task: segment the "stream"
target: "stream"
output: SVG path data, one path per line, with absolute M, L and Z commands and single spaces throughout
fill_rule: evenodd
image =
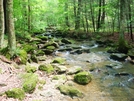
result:
M 110 59 L 110 53 L 107 53 L 103 47 L 98 47 L 98 45 L 93 42 L 89 41 L 84 41 L 82 42 L 77 42 L 76 44 L 70 45 L 64 45 L 62 46 L 55 52 L 56 56 L 60 56 L 61 57 L 66 58 L 67 62 L 66 66 L 68 67 L 77 66 L 81 66 L 85 71 L 89 71 L 92 75 L 92 80 L 89 84 L 82 86 L 84 85 L 75 84 L 75 86 L 85 94 L 83 98 L 75 98 L 68 101 L 134 101 L 134 65 L 130 63 L 125 61 L 121 62 Z M 81 49 L 90 49 L 90 52 L 77 53 L 69 51 L 59 51 L 59 50 L 67 47 L 81 47 Z

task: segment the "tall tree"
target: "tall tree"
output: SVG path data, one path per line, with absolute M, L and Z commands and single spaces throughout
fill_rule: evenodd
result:
M 76 30 L 80 29 L 80 25 L 81 13 L 82 1 L 83 0 L 78 0 L 78 1 L 77 14 L 76 13 L 75 22 L 75 28 Z
M 14 24 L 13 11 L 13 0 L 7 0 L 6 11 L 6 15 L 7 21 L 6 21 L 8 28 L 7 26 L 8 40 L 9 49 L 11 53 L 9 54 L 13 55 L 14 50 L 16 50 L 16 40 L 15 33 Z
M 0 0 L 0 47 L 1 49 L 4 41 L 4 26 L 5 28 L 4 21 L 4 11 L 3 4 L 3 0 Z

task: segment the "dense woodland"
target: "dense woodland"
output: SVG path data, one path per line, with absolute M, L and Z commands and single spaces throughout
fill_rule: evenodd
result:
M 22 0 L 24 1 L 16 0 L 1 0 L 0 5 L 0 14 L 1 18 L 0 23 L 0 45 L 1 49 L 3 47 L 4 35 L 8 36 L 8 45 L 11 51 L 16 49 L 16 38 L 15 36 L 27 37 L 36 32 L 40 32 L 45 30 L 46 28 L 51 27 L 55 29 L 59 29 L 63 31 L 67 31 L 71 33 L 76 32 L 75 34 L 82 34 L 82 36 L 90 35 L 91 34 L 95 36 L 102 36 L 102 34 L 113 34 L 116 32 L 120 35 L 119 36 L 120 42 L 125 41 L 124 34 L 124 33 L 128 33 L 128 35 L 131 39 L 133 41 L 133 9 L 134 2 L 131 0 L 78 0 L 27 0 Z M 126 46 L 121 46 L 124 47 Z
M 134 101 L 133 95 L 134 93 L 134 48 L 134 37 L 133 33 L 134 25 L 134 0 L 0 0 L 0 101 L 64 101 Z

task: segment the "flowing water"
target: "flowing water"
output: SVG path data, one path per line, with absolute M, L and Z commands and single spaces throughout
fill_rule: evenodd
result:
M 94 42 L 82 42 L 82 44 L 80 43 L 78 43 L 75 45 L 84 49 L 90 48 L 90 53 L 74 54 L 70 54 L 70 51 L 58 52 L 57 50 L 57 54 L 60 54 L 60 56 L 66 58 L 68 67 L 77 66 L 81 66 L 85 71 L 89 71 L 92 75 L 92 82 L 87 85 L 80 85 L 76 84 L 74 85 L 86 95 L 82 98 L 75 98 L 70 101 L 134 101 L 134 65 L 124 61 L 124 62 L 115 61 L 109 58 L 110 54 L 106 52 L 104 48 L 99 48 L 97 44 L 92 45 L 90 44 Z M 64 48 L 64 46 L 60 47 L 63 48 Z

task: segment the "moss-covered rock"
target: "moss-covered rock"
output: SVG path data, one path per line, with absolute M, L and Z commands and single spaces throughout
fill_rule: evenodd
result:
M 32 52 L 32 51 L 37 49 L 36 45 L 28 44 L 23 44 L 22 46 L 24 50 L 28 53 Z
M 37 50 L 36 56 L 41 56 L 45 54 L 46 53 L 42 50 Z
M 78 90 L 75 88 L 71 86 L 66 85 L 62 85 L 58 87 L 58 88 L 62 94 L 69 95 L 71 97 L 77 96 L 78 97 L 83 97 L 83 93 Z
M 58 43 L 51 41 L 49 42 L 48 42 L 44 45 L 44 49 L 45 48 L 49 46 L 55 46 L 53 47 L 58 48 L 59 47 Z
M 44 41 L 47 41 L 48 39 L 48 37 L 46 36 L 39 35 L 41 36 L 37 36 L 38 38 Z
M 75 74 L 81 71 L 82 71 L 82 67 L 78 66 L 74 66 L 70 68 L 68 68 L 68 70 L 67 74 L 71 74 L 69 75 L 74 74 Z
M 58 79 L 66 80 L 66 76 L 64 75 L 54 75 L 52 79 L 55 80 L 60 80 Z
M 38 69 L 34 66 L 28 65 L 25 67 L 25 71 L 28 73 L 33 73 Z
M 46 49 L 50 50 L 54 50 L 56 48 L 53 46 L 47 46 Z
M 74 81 L 80 84 L 88 84 L 91 80 L 91 76 L 89 72 L 79 72 L 81 73 L 77 73 L 74 77 Z
M 54 69 L 52 65 L 50 64 L 43 64 L 45 65 L 41 65 L 37 68 L 42 71 L 47 71 L 45 72 L 50 73 L 54 71 Z
M 65 63 L 65 58 L 57 57 L 58 58 L 54 58 L 54 61 L 53 59 L 52 63 L 56 63 L 63 64 Z
M 7 96 L 8 97 L 17 99 L 22 100 L 24 99 L 25 95 L 24 89 L 23 91 L 21 88 L 14 88 L 5 92 Z
M 34 62 L 38 63 L 38 59 L 36 55 L 34 54 L 31 55 L 31 60 Z
M 38 76 L 36 74 L 30 73 L 26 73 L 22 75 L 23 80 L 23 84 L 22 87 L 23 85 L 23 90 L 28 93 L 33 93 L 36 87 L 38 79 Z
M 23 64 L 26 64 L 27 62 L 27 52 L 25 50 L 21 50 L 17 53 L 21 60 L 22 65 Z

